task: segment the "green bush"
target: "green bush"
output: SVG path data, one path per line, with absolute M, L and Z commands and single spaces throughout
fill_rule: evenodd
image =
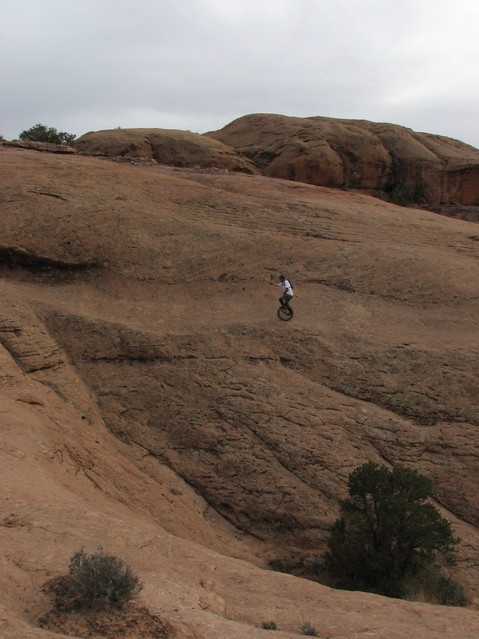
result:
M 325 564 L 336 585 L 348 589 L 369 591 L 393 597 L 406 597 L 406 579 L 411 579 L 423 571 L 425 566 L 435 565 L 439 555 L 447 563 L 453 564 L 455 560 L 455 546 L 460 542 L 454 536 L 449 523 L 428 500 L 432 490 L 432 482 L 410 469 L 396 468 L 392 471 L 373 463 L 368 463 L 356 469 L 349 477 L 349 498 L 341 503 L 341 516 L 334 524 L 328 543 L 328 551 L 325 556 Z
M 143 586 L 140 581 L 133 573 L 129 566 L 117 557 L 105 554 L 100 546 L 95 554 L 87 555 L 83 549 L 75 553 L 70 561 L 67 580 L 67 586 L 75 603 L 76 607 L 95 610 L 110 608 L 119 608 L 139 594 Z
M 50 143 L 66 146 L 70 145 L 75 139 L 77 135 L 65 132 L 58 132 L 56 128 L 49 128 L 42 124 L 37 124 L 27 130 L 25 130 L 18 136 L 22 140 L 27 140 Z

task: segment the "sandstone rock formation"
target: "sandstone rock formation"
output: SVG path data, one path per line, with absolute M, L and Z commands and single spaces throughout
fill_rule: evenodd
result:
M 318 117 L 298 118 L 275 115 L 257 114 L 239 118 L 222 129 L 207 135 L 232 147 L 255 163 L 265 175 L 300 181 L 329 187 L 359 189 L 388 196 L 405 203 L 436 206 L 479 207 L 479 150 L 458 141 L 441 136 L 416 132 L 400 126 L 359 120 L 349 120 Z
M 320 117 L 298 118 L 267 114 L 254 114 L 239 118 L 222 129 L 202 135 L 189 132 L 159 129 L 118 129 L 87 133 L 74 142 L 75 149 L 81 153 L 139 162 L 150 162 L 182 167 L 210 168 L 251 173 L 337 188 L 360 190 L 403 205 L 428 207 L 438 212 L 471 221 L 479 221 L 479 150 L 454 139 L 426 133 L 419 133 L 397 125 L 359 120 L 349 120 Z
M 115 129 L 103 131 L 87 133 L 74 142 L 74 146 L 78 152 L 93 155 L 100 155 L 117 158 L 147 158 L 162 164 L 180 167 L 193 167 L 212 168 L 253 173 L 256 169 L 251 162 L 232 149 L 215 140 L 193 133 L 184 131 L 157 129 Z
M 34 624 L 49 606 L 40 584 L 63 571 L 74 550 L 100 545 L 131 563 L 145 584 L 141 602 L 173 624 L 181 637 L 261 637 L 260 622 L 273 619 L 284 637 L 296 636 L 301 620 L 310 619 L 322 637 L 376 636 L 473 639 L 478 636 L 479 506 L 478 496 L 479 234 L 475 224 L 389 204 L 365 195 L 260 176 L 162 166 L 136 167 L 79 155 L 59 156 L 0 146 L 1 226 L 0 233 L 0 416 L 1 543 L 0 630 L 7 639 L 52 636 Z M 470 610 L 452 609 L 339 591 L 266 569 L 268 559 L 321 550 L 346 490 L 349 471 L 368 460 L 414 467 L 434 480 L 436 503 L 463 540 L 455 575 L 474 600 Z M 284 324 L 276 318 L 278 290 L 271 285 L 283 270 L 295 280 L 295 320 Z

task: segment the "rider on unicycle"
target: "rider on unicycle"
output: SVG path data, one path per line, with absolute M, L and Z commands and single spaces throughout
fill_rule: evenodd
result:
M 288 279 L 283 275 L 281 274 L 279 277 L 280 282 L 276 285 L 281 286 L 282 291 L 282 295 L 279 299 L 281 306 L 285 306 L 289 308 L 289 303 L 293 297 L 293 291 L 292 286 Z

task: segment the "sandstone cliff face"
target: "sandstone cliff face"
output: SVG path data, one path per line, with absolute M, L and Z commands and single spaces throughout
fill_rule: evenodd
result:
M 359 189 L 386 195 L 411 204 L 479 206 L 479 150 L 452 139 L 413 131 L 400 126 L 356 120 L 343 120 L 318 117 L 296 118 L 274 115 L 259 114 L 242 117 L 220 130 L 206 134 L 232 147 L 255 163 L 265 175 L 332 187 Z
M 258 625 L 270 611 L 287 637 L 297 632 L 299 617 L 312 619 L 321 635 L 351 637 L 367 629 L 379 638 L 411 636 L 474 639 L 479 633 L 478 611 L 446 610 L 335 591 L 261 569 L 269 558 L 286 555 L 293 547 L 302 552 L 321 550 L 347 488 L 348 474 L 367 460 L 413 467 L 433 479 L 436 503 L 463 539 L 456 574 L 471 596 L 477 596 L 479 550 L 477 477 L 478 473 L 479 270 L 477 225 L 392 205 L 364 195 L 260 176 L 156 166 L 136 167 L 80 156 L 56 156 L 15 148 L 0 148 L 2 226 L 0 232 L 0 395 L 2 439 L 0 465 L 4 569 L 0 575 L 0 621 L 9 636 L 48 637 L 32 627 L 38 611 L 38 591 L 43 580 L 62 571 L 72 553 L 84 544 L 91 552 L 99 543 L 130 561 L 145 582 L 144 602 L 167 616 L 186 637 L 261 637 Z M 271 285 L 283 270 L 295 281 L 294 321 L 282 324 L 276 317 L 278 290 Z

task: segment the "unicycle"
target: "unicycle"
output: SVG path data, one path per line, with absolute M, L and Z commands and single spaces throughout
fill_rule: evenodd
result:
M 294 314 L 292 307 L 288 306 L 290 305 L 283 304 L 279 308 L 277 312 L 279 319 L 283 321 L 287 321 L 291 320 Z

